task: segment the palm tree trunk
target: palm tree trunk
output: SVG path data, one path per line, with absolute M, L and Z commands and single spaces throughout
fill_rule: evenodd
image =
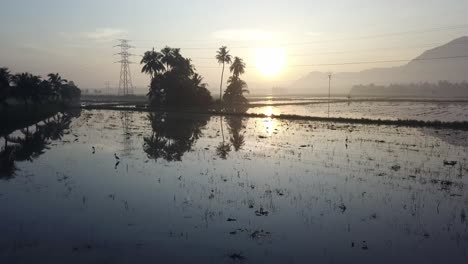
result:
M 223 78 L 225 65 L 223 61 L 222 75 L 221 76 L 220 91 L 220 101 L 222 101 L 222 90 Z

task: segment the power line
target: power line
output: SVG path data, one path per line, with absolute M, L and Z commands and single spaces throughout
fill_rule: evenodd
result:
M 323 40 L 310 41 L 296 42 L 283 42 L 277 46 L 281 47 L 294 46 L 300 46 L 304 45 L 326 43 L 337 42 L 355 40 L 360 40 L 389 37 L 405 35 L 414 34 L 421 34 L 431 32 L 443 31 L 450 30 L 468 28 L 468 24 L 461 24 L 457 25 L 448 26 L 440 27 L 430 28 L 419 30 L 414 30 L 406 31 L 394 32 L 383 34 L 379 34 L 347 38 L 342 38 Z M 195 47 L 188 46 L 186 47 L 181 47 L 181 49 L 190 50 L 205 50 L 216 49 L 220 47 L 208 47 Z M 230 49 L 244 49 L 255 48 L 251 46 L 244 45 L 240 46 L 231 46 Z M 153 41 L 162 43 L 163 41 L 157 41 Z M 142 48 L 151 48 L 149 47 L 139 47 Z M 149 39 L 144 41 L 150 41 Z
M 390 63 L 404 62 L 419 61 L 441 60 L 446 59 L 451 59 L 468 58 L 468 55 L 461 55 L 457 56 L 449 56 L 443 57 L 425 58 L 407 59 L 391 60 L 387 60 L 367 61 L 349 62 L 337 63 L 333 63 L 311 64 L 305 64 L 289 65 L 286 67 L 302 67 L 323 66 L 337 66 L 352 65 L 369 64 Z M 220 67 L 210 66 L 197 66 L 197 68 L 218 68 Z M 248 68 L 256 68 L 251 66 L 249 67 L 245 67 Z
M 431 47 L 443 45 L 443 43 L 432 43 L 428 44 L 423 44 L 414 46 L 398 47 L 388 47 L 368 49 L 345 50 L 329 51 L 320 52 L 318 51 L 314 53 L 306 53 L 302 54 L 298 53 L 292 54 L 288 54 L 285 56 L 290 57 L 302 57 L 322 55 L 331 54 L 352 54 L 360 52 L 361 53 L 376 51 L 387 50 L 391 51 L 396 50 L 402 50 L 422 48 L 429 48 Z M 216 60 L 216 58 L 214 57 L 192 57 L 192 59 L 203 60 Z M 468 41 L 464 43 L 460 43 L 458 44 L 468 45 Z

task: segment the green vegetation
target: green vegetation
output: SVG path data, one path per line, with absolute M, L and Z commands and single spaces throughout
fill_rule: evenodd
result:
M 56 104 L 69 105 L 79 100 L 81 93 L 80 89 L 71 81 L 69 82 L 61 77 L 58 73 L 54 74 L 53 73 L 49 74 L 47 80 L 43 79 L 39 76 L 33 75 L 29 73 L 21 73 L 12 75 L 7 68 L 0 68 L 0 105 L 3 110 L 22 103 L 27 109 L 30 105 L 47 104 Z

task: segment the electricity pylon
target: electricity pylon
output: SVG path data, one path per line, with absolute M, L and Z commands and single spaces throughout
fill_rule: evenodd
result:
M 130 56 L 133 56 L 133 54 L 129 53 L 129 49 L 135 48 L 129 44 L 130 40 L 124 39 L 117 39 L 121 43 L 113 47 L 120 47 L 121 51 L 114 55 L 120 55 L 121 57 L 120 61 L 116 62 L 121 64 L 120 77 L 119 81 L 118 96 L 122 95 L 125 96 L 129 95 L 133 95 L 133 89 L 131 77 L 130 66 L 133 63 L 129 59 Z

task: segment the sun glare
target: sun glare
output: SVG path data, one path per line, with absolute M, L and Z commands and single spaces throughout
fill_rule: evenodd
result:
M 261 48 L 256 50 L 256 67 L 259 72 L 266 76 L 271 77 L 276 75 L 280 73 L 284 68 L 285 60 L 284 50 L 280 48 Z

